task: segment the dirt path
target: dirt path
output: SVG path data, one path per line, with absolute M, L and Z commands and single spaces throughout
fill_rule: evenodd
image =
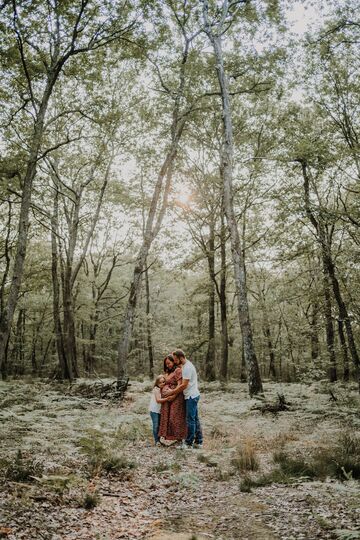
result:
M 356 402 L 332 408 L 326 395 L 301 385 L 287 385 L 286 394 L 293 403 L 292 411 L 274 417 L 251 410 L 253 403 L 248 399 L 244 385 L 230 385 L 227 392 L 221 391 L 217 385 L 208 386 L 203 393 L 201 412 L 206 436 L 205 449 L 188 451 L 171 448 L 155 448 L 151 446 L 150 427 L 147 415 L 148 389 L 145 384 L 133 384 L 124 403 L 118 406 L 65 395 L 46 385 L 22 385 L 16 382 L 6 386 L 0 385 L 0 409 L 3 431 L 1 455 L 2 464 L 21 447 L 24 459 L 32 460 L 35 470 L 30 481 L 2 480 L 0 536 L 13 540 L 113 540 L 122 539 L 173 540 L 240 539 L 279 540 L 327 538 L 354 539 L 360 526 L 360 507 L 359 484 L 354 481 L 343 482 L 332 480 L 311 482 L 301 479 L 290 485 L 275 483 L 256 488 L 248 493 L 241 492 L 240 486 L 245 474 L 234 469 L 232 461 L 239 444 L 248 444 L 255 451 L 260 464 L 258 474 L 270 471 L 272 452 L 279 448 L 312 449 L 330 434 L 334 435 L 347 423 L 357 430 Z M 116 474 L 102 472 L 94 473 L 103 446 L 119 454 L 124 462 Z M 89 511 L 83 507 L 84 494 L 97 495 L 97 505 Z M 275 394 L 279 387 L 267 385 L 267 395 Z M 36 462 L 46 466 L 36 474 Z M 89 474 L 90 462 L 94 474 Z

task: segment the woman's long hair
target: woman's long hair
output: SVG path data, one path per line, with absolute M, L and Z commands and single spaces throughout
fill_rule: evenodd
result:
M 174 358 L 172 354 L 170 354 L 166 356 L 164 360 L 164 372 L 166 373 L 170 373 L 174 371 L 175 367 L 176 367 L 174 362 Z M 168 368 L 166 364 L 166 360 L 168 359 L 170 360 L 174 363 L 173 368 Z

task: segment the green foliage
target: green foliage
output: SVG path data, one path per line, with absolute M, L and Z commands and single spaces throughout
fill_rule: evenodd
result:
M 80 452 L 87 456 L 87 466 L 91 475 L 94 476 L 103 472 L 115 474 L 120 474 L 123 476 L 125 471 L 129 471 L 136 468 L 136 463 L 129 460 L 112 447 L 117 445 L 115 441 L 106 441 L 102 433 L 96 430 L 91 430 L 88 436 L 81 438 L 79 442 Z
M 301 457 L 295 457 L 297 458 L 290 457 L 283 451 L 274 453 L 273 457 L 274 463 L 278 464 L 282 473 L 290 477 L 292 476 L 299 477 L 307 477 L 311 478 L 315 476 L 315 472 L 312 466 L 305 460 Z
M 110 453 L 106 453 L 102 462 L 102 469 L 109 473 L 117 473 L 126 469 L 130 470 L 136 468 L 136 463 L 127 459 L 127 458 L 122 455 L 116 453 L 112 453 L 108 452 Z
M 359 540 L 360 538 L 360 531 L 352 530 L 341 529 L 337 529 L 333 531 L 336 536 L 339 540 Z
M 246 475 L 242 478 L 242 479 L 239 486 L 240 491 L 244 493 L 250 493 L 251 491 L 251 489 L 254 485 L 254 483 L 250 476 Z
M 330 476 L 338 478 L 342 480 L 347 480 L 352 478 L 356 479 L 360 479 L 360 438 L 358 434 L 347 431 L 340 434 L 338 440 L 326 447 L 320 448 L 313 454 L 313 464 L 316 469 L 318 476 Z
M 127 423 L 123 423 L 116 429 L 115 436 L 115 440 L 120 444 L 127 444 L 127 442 L 136 442 L 141 441 L 148 438 L 151 434 L 151 428 L 150 424 L 137 419 L 133 419 L 132 421 Z
M 183 473 L 179 473 L 175 478 L 176 483 L 178 484 L 180 488 L 185 489 L 194 489 L 198 488 L 199 482 L 199 478 L 196 474 L 192 473 L 185 472 Z
M 101 499 L 99 494 L 96 490 L 95 492 L 86 492 L 84 496 L 82 501 L 82 505 L 86 510 L 90 510 L 96 507 L 100 503 Z
M 43 465 L 33 457 L 25 457 L 19 449 L 15 458 L 11 460 L 3 460 L 0 466 L 4 473 L 5 478 L 12 481 L 19 482 L 30 482 L 34 480 L 33 476 L 34 477 L 41 475 L 43 471 Z

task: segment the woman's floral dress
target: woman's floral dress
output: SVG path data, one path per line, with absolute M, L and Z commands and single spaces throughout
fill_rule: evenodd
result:
M 163 437 L 167 440 L 181 440 L 186 439 L 187 433 L 185 400 L 184 397 L 183 392 L 180 392 L 173 401 L 166 402 L 162 404 L 160 421 L 159 436 Z M 162 397 L 166 397 L 168 391 L 174 389 L 182 379 L 182 371 L 181 367 L 177 367 L 174 371 L 167 376 L 166 384 L 162 389 Z

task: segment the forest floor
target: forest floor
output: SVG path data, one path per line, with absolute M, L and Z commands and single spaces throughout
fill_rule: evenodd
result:
M 277 393 L 284 394 L 291 409 L 276 414 L 264 413 L 254 408 L 262 403 L 249 398 L 246 384 L 230 383 L 225 388 L 216 383 L 203 385 L 200 412 L 206 439 L 202 451 L 152 447 L 150 424 L 147 409 L 151 388 L 148 382 L 132 382 L 123 401 L 119 404 L 77 396 L 74 388 L 42 382 L 9 381 L 0 383 L 0 414 L 1 430 L 0 473 L 1 505 L 0 538 L 11 540 L 93 540 L 140 539 L 163 540 L 256 539 L 260 540 L 334 538 L 345 540 L 360 538 L 360 483 L 352 478 L 351 467 L 359 465 L 357 434 L 360 430 L 360 402 L 355 386 L 332 385 L 336 401 L 330 398 L 328 385 L 322 381 L 311 385 L 265 383 L 266 402 L 275 402 Z

